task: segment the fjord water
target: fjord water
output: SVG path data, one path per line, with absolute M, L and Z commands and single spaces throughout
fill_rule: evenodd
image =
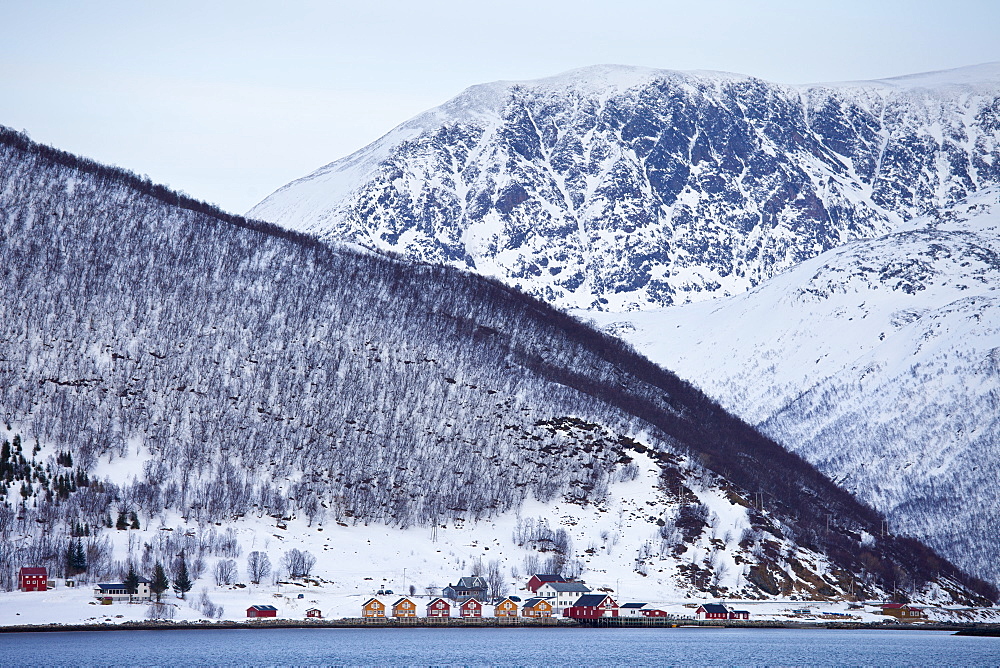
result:
M 684 628 L 592 629 L 588 628 L 436 629 L 429 628 L 389 629 L 270 629 L 159 631 L 124 631 L 0 634 L 0 663 L 6 666 L 151 665 L 189 666 L 222 665 L 622 665 L 785 665 L 808 666 L 841 665 L 948 666 L 1000 665 L 1000 638 L 962 637 L 936 631 Z

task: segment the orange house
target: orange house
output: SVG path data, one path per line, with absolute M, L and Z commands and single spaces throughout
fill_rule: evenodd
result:
M 517 617 L 518 611 L 518 604 L 509 598 L 506 598 L 496 604 L 494 610 L 494 617 Z
M 553 613 L 553 608 L 550 602 L 543 598 L 532 598 L 525 601 L 522 611 L 522 616 L 539 618 L 546 617 L 551 617 Z
M 416 617 L 416 607 L 415 603 L 406 597 L 402 597 L 392 604 L 392 613 L 393 617 L 402 618 L 407 618 Z
M 362 616 L 364 618 L 385 618 L 385 604 L 374 597 L 363 603 Z
M 483 604 L 475 598 L 469 598 L 460 605 L 460 617 L 469 617 L 478 618 L 482 617 Z

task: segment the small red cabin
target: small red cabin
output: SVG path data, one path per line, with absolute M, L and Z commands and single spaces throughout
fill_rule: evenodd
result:
M 437 618 L 450 617 L 450 604 L 442 598 L 436 598 L 427 604 L 427 617 L 432 618 Z
M 46 591 L 48 586 L 47 579 L 47 568 L 43 567 L 21 567 L 19 571 L 19 587 L 21 591 Z
M 321 610 L 316 608 L 311 608 L 306 610 L 306 618 L 313 618 L 322 619 Z
M 275 618 L 277 611 L 276 607 L 269 605 L 254 605 L 249 607 L 246 612 L 247 618 Z
M 666 611 L 658 609 L 644 609 L 640 611 L 642 616 L 647 617 L 654 617 L 658 618 L 662 617 L 666 617 L 669 615 Z
M 529 580 L 526 586 L 527 589 L 536 594 L 538 590 L 543 584 L 550 582 L 566 582 L 566 580 L 561 576 L 557 574 L 534 574 Z
M 619 617 L 619 608 L 616 602 L 609 596 L 601 594 L 589 594 L 580 597 L 573 606 L 567 607 L 563 612 L 564 617 L 576 619 L 594 619 L 602 617 Z
M 460 616 L 464 618 L 477 618 L 482 617 L 482 611 L 483 605 L 476 598 L 471 598 L 460 604 Z

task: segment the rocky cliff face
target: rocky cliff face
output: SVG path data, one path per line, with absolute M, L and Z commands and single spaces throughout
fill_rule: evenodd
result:
M 686 73 L 611 66 L 591 67 L 540 81 L 483 84 L 393 130 L 379 141 L 277 191 L 252 210 L 251 215 L 289 227 L 431 261 L 451 264 L 487 274 L 558 305 L 616 311 L 657 307 L 739 293 L 804 260 L 853 239 L 877 237 L 916 216 L 939 210 L 1000 178 L 1000 65 L 871 82 L 788 87 L 745 76 L 705 72 Z

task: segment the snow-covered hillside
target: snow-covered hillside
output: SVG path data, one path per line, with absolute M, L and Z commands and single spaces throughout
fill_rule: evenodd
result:
M 878 237 L 916 216 L 937 211 L 1000 179 L 1000 63 L 872 82 L 794 86 L 778 85 L 747 76 L 712 72 L 681 72 L 617 66 L 588 67 L 543 80 L 482 84 L 402 125 L 368 147 L 281 188 L 253 209 L 250 215 L 291 228 L 376 249 L 390 249 L 421 260 L 447 263 L 494 277 L 557 305 L 615 311 L 652 308 L 740 293 L 783 270 L 852 239 Z
M 514 516 L 533 523 L 519 541 L 534 547 L 545 570 L 593 573 L 604 582 L 621 564 L 666 591 L 739 592 L 748 596 L 841 595 L 846 590 L 877 595 L 895 585 L 919 595 L 970 601 L 996 597 L 996 590 L 966 576 L 918 543 L 880 534 L 881 517 L 807 464 L 615 339 L 535 299 L 474 274 L 332 247 L 260 222 L 228 216 L 133 175 L 32 143 L 23 135 L 2 129 L 0 136 L 0 421 L 0 585 L 10 589 L 20 564 L 45 564 L 58 575 L 86 556 L 88 579 L 117 579 L 131 562 L 171 564 L 182 551 L 191 559 L 235 558 L 240 542 L 227 534 L 272 521 L 296 537 L 357 528 L 328 545 L 328 561 L 378 562 L 375 552 L 352 554 L 366 527 L 380 527 L 384 546 L 421 532 L 430 543 L 443 526 L 479 526 L 486 536 Z M 437 580 L 458 577 L 423 543 Z M 120 537 L 134 523 L 159 537 L 138 534 L 123 547 Z M 487 565 L 500 552 L 479 540 Z M 524 550 L 503 549 L 511 569 Z
M 991 187 L 943 213 L 914 220 L 896 232 L 874 240 L 850 243 L 809 260 L 742 295 L 707 303 L 633 314 L 581 313 L 628 340 L 653 359 L 692 380 L 727 407 L 809 459 L 840 484 L 888 514 L 892 530 L 918 536 L 971 571 L 1000 582 L 1000 550 L 995 539 L 1000 531 L 1000 505 L 994 492 L 1000 472 L 1000 189 Z

